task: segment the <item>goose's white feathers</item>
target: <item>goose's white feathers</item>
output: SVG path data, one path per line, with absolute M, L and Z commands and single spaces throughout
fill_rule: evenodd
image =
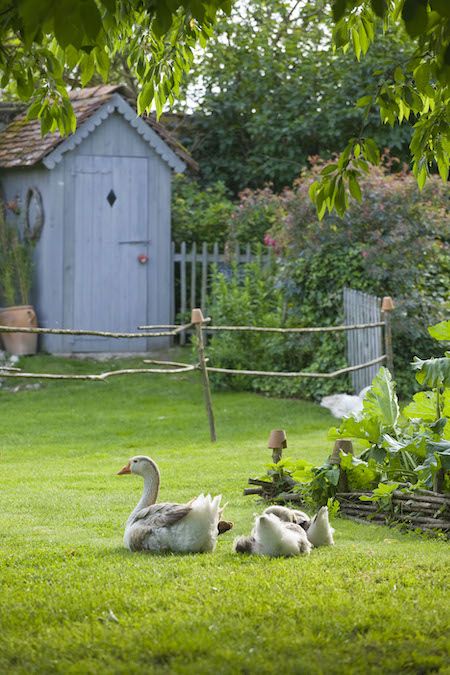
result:
M 312 519 L 307 532 L 307 537 L 309 541 L 314 547 L 334 545 L 334 531 L 329 522 L 328 506 L 323 506 Z
M 311 519 L 306 513 L 302 511 L 297 509 L 293 509 L 280 505 L 275 505 L 268 507 L 264 510 L 263 514 L 273 514 L 283 521 L 288 522 L 295 523 L 301 526 L 305 529 L 307 529 L 309 525 Z
M 248 553 L 273 557 L 288 556 L 297 556 L 301 554 L 309 554 L 312 547 L 308 540 L 304 529 L 295 523 L 282 521 L 274 513 L 268 513 L 256 518 L 255 524 L 251 534 L 249 537 L 242 536 L 237 538 L 234 544 L 234 550 L 239 553 Z
M 129 523 L 125 532 L 124 542 L 126 547 L 133 551 L 138 550 L 184 552 L 204 552 L 213 551 L 215 547 L 218 533 L 218 524 L 220 516 L 220 495 L 215 497 L 200 495 L 190 503 L 186 504 L 165 503 L 153 505 L 138 512 L 133 522 Z
M 359 419 L 363 410 L 363 404 L 364 398 L 371 387 L 365 387 L 358 395 L 340 394 L 335 394 L 324 397 L 321 400 L 320 405 L 330 410 L 333 416 L 337 418 L 353 417 Z

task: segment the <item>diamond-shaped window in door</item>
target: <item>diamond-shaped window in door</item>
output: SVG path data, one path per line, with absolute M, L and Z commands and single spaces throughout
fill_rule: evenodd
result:
M 113 206 L 117 198 L 115 193 L 114 190 L 111 189 L 106 198 L 111 207 Z

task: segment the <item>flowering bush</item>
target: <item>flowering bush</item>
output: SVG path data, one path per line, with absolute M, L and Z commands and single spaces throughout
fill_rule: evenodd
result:
M 391 158 L 385 154 L 383 167 L 372 169 L 363 182 L 361 203 L 354 201 L 344 216 L 328 215 L 320 222 L 307 192 L 314 177 L 324 166 L 318 162 L 291 187 L 277 196 L 269 189 L 243 192 L 239 206 L 234 213 L 231 237 L 253 236 L 276 249 L 280 256 L 273 279 L 264 281 L 268 287 L 277 287 L 282 294 L 283 320 L 286 325 L 332 325 L 343 321 L 342 288 L 346 286 L 381 296 L 393 295 L 396 306 L 393 318 L 394 361 L 399 393 L 404 397 L 415 385 L 408 365 L 415 353 L 435 355 L 436 347 L 424 327 L 443 318 L 449 309 L 450 273 L 450 221 L 448 189 L 438 178 L 430 180 L 422 192 L 418 191 L 415 179 L 408 172 L 390 173 Z M 288 364 L 287 370 L 333 370 L 345 363 L 345 336 L 324 335 L 284 340 L 275 362 Z M 341 382 L 319 380 L 296 382 L 254 380 L 253 388 L 283 395 L 321 396 L 338 387 L 348 388 L 348 380 L 344 377 Z M 220 318 L 229 323 L 226 308 L 222 305 Z M 245 360 L 245 342 L 239 347 Z M 228 338 L 230 354 L 233 349 Z M 216 351 L 220 344 L 214 340 Z

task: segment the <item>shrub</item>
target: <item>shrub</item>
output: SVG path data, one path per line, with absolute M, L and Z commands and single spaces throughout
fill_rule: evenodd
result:
M 312 178 L 324 165 L 317 164 L 291 187 L 278 196 L 267 189 L 245 193 L 233 222 L 233 233 L 243 231 L 249 236 L 249 223 L 258 237 L 268 226 L 267 237 L 281 255 L 274 278 L 265 282 L 282 290 L 283 319 L 286 325 L 331 325 L 343 322 L 342 289 L 346 286 L 380 296 L 393 295 L 396 306 L 393 318 L 394 361 L 399 393 L 403 397 L 416 387 L 408 365 L 415 354 L 436 354 L 436 347 L 424 327 L 443 318 L 449 307 L 450 245 L 450 224 L 447 187 L 437 178 L 431 178 L 422 192 L 418 192 L 415 180 L 409 173 L 389 174 L 391 158 L 386 155 L 384 167 L 370 170 L 362 186 L 363 198 L 361 203 L 353 202 L 344 216 L 328 215 L 319 223 L 307 192 Z M 313 337 L 291 337 L 284 341 L 276 362 L 288 364 L 288 370 L 333 370 L 345 363 L 345 336 L 322 335 Z M 288 381 L 284 380 L 254 381 L 253 387 L 276 394 L 292 394 L 319 397 L 330 391 L 347 390 L 349 381 L 345 378 L 338 382 L 318 380 Z M 218 315 L 225 322 L 231 321 L 223 304 Z M 260 322 L 262 312 L 252 321 Z M 245 340 L 240 348 L 245 350 Z
M 301 370 L 322 371 L 327 368 L 329 352 L 333 355 L 333 368 L 345 365 L 345 343 L 343 335 L 306 335 L 239 332 L 222 332 L 214 334 L 209 343 L 208 352 L 212 365 L 240 369 L 279 371 L 297 371 Z M 294 318 L 288 319 L 285 288 L 277 281 L 276 265 L 264 269 L 258 261 L 239 268 L 233 265 L 229 275 L 217 272 L 213 275 L 209 311 L 216 324 L 253 325 L 276 327 L 294 325 Z M 229 386 L 233 388 L 259 391 L 273 395 L 307 398 L 321 396 L 334 391 L 336 387 L 347 389 L 349 385 L 347 378 L 343 377 L 338 380 L 319 380 L 220 375 L 215 373 L 211 380 L 218 386 Z
M 229 223 L 234 206 L 228 197 L 228 193 L 224 184 L 219 181 L 202 190 L 197 182 L 183 175 L 179 175 L 174 177 L 173 186 L 172 213 L 172 239 L 178 243 L 183 241 L 190 242 L 224 242 L 228 237 Z

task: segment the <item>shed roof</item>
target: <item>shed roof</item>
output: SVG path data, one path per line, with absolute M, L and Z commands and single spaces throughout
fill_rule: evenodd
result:
M 39 120 L 27 120 L 25 111 L 18 114 L 9 125 L 0 132 L 0 168 L 7 168 L 31 166 L 43 160 L 50 169 L 56 164 L 63 152 L 74 147 L 113 111 L 110 105 L 105 108 L 106 104 L 115 103 L 115 109 L 119 110 L 137 130 L 173 168 L 180 170 L 181 164 L 170 160 L 171 152 L 164 154 L 160 143 L 156 148 L 152 141 L 152 134 L 145 133 L 146 125 L 165 143 L 181 162 L 196 171 L 199 167 L 189 154 L 161 123 L 153 116 L 137 117 L 134 108 L 128 108 L 127 102 L 133 104 L 129 90 L 121 85 L 102 85 L 73 91 L 69 94 L 77 121 L 77 129 L 74 135 L 65 138 L 57 132 L 42 137 Z M 107 113 L 101 116 L 96 125 L 84 126 L 84 133 L 80 132 L 84 123 L 94 118 L 103 109 Z M 50 155 L 56 151 L 54 160 L 50 161 Z M 124 105 L 120 105 L 119 96 L 123 99 Z M 134 111 L 134 118 L 128 113 Z

